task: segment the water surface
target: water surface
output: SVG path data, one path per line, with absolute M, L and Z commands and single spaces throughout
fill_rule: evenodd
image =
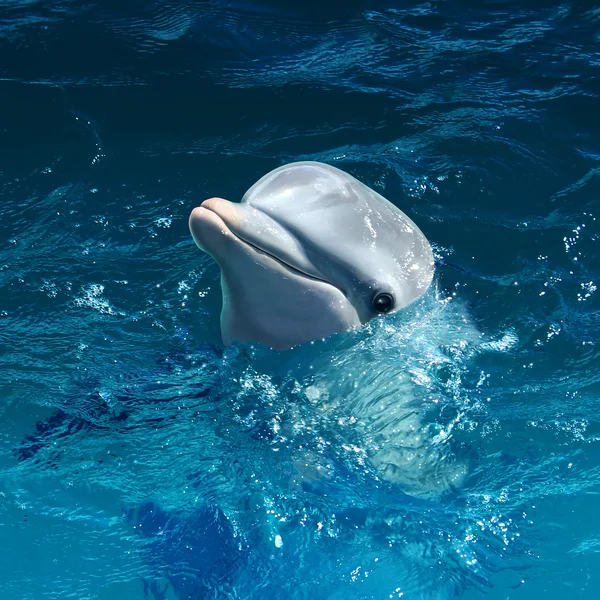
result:
M 8 2 L 0 6 L 0 345 L 0 596 L 13 599 L 352 598 L 598 598 L 600 533 L 597 517 L 600 483 L 598 258 L 600 171 L 599 11 L 580 3 L 450 2 L 306 2 L 288 6 L 273 2 Z M 218 320 L 221 299 L 217 266 L 195 248 L 187 229 L 189 210 L 213 194 L 236 201 L 263 174 L 287 161 L 322 160 L 348 171 L 387 197 L 414 219 L 434 246 L 438 265 L 432 290 L 411 308 L 359 331 L 280 355 L 258 348 L 220 346 Z M 408 414 L 418 414 L 423 437 L 405 442 L 426 466 L 424 476 L 408 468 L 396 485 L 382 479 L 370 462 L 394 422 L 400 432 Z M 465 476 L 450 486 L 448 476 L 461 472 Z

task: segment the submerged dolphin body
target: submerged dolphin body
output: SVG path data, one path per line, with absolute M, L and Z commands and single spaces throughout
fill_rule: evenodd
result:
M 223 300 L 221 327 L 223 342 L 227 345 L 234 341 L 262 343 L 280 350 L 358 327 L 379 315 L 393 312 L 406 306 L 424 293 L 432 281 L 434 265 L 430 244 L 412 220 L 386 199 L 350 175 L 332 166 L 315 162 L 296 162 L 277 168 L 263 177 L 248 190 L 239 204 L 215 197 L 205 201 L 191 212 L 189 221 L 190 231 L 197 246 L 212 256 L 220 266 Z

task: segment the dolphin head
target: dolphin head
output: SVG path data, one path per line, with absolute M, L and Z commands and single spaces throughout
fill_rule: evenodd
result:
M 271 171 L 250 188 L 238 204 L 219 198 L 210 198 L 192 211 L 189 224 L 193 238 L 198 247 L 211 255 L 220 266 L 223 298 L 221 330 L 225 345 L 235 341 L 263 343 L 279 350 L 359 327 L 374 317 L 393 312 L 406 306 L 427 291 L 433 276 L 433 257 L 430 245 L 421 231 L 404 213 L 376 192 L 345 172 L 325 164 L 314 162 L 296 162 Z

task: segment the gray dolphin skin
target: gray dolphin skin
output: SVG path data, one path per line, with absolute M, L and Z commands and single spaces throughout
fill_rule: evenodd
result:
M 288 349 L 300 344 L 359 327 L 375 317 L 401 309 L 422 295 L 428 288 L 433 278 L 434 262 L 430 243 L 411 219 L 386 199 L 350 175 L 332 166 L 316 162 L 296 162 L 277 168 L 263 177 L 248 190 L 240 203 L 212 197 L 191 212 L 189 222 L 190 231 L 197 246 L 212 256 L 220 267 L 223 301 L 221 316 L 221 333 L 225 346 L 235 341 L 263 343 L 276 350 Z

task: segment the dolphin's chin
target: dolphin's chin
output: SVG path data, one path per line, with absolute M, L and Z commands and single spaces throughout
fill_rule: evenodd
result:
M 285 350 L 309 341 L 321 339 L 337 333 L 359 327 L 361 323 L 355 308 L 342 291 L 332 284 L 308 274 L 285 262 L 278 257 L 246 241 L 233 232 L 227 221 L 235 220 L 236 213 L 225 214 L 212 210 L 211 204 L 206 202 L 194 210 L 190 218 L 190 229 L 197 245 L 212 256 L 220 266 L 223 297 L 223 306 L 221 316 L 221 331 L 224 344 L 229 345 L 235 341 L 263 343 L 277 350 Z M 218 209 L 229 210 L 227 204 L 221 204 Z
M 229 262 L 220 262 L 223 303 L 221 315 L 221 331 L 224 344 L 229 345 L 235 341 L 262 343 L 276 350 L 285 350 L 307 342 L 325 338 L 333 334 L 359 327 L 361 322 L 354 307 L 340 290 L 327 282 L 315 279 L 293 268 L 267 253 L 239 239 L 240 254 L 231 253 Z
M 223 305 L 221 315 L 221 332 L 224 345 L 229 345 L 235 341 L 264 344 L 276 350 L 286 350 L 307 342 L 324 339 L 334 334 L 357 328 L 362 325 L 353 307 L 338 289 L 323 282 L 307 279 L 292 272 L 282 276 L 276 272 L 261 278 L 259 291 L 254 286 L 259 273 L 250 271 L 247 277 L 232 276 L 231 270 L 224 270 L 221 279 L 223 294 Z

